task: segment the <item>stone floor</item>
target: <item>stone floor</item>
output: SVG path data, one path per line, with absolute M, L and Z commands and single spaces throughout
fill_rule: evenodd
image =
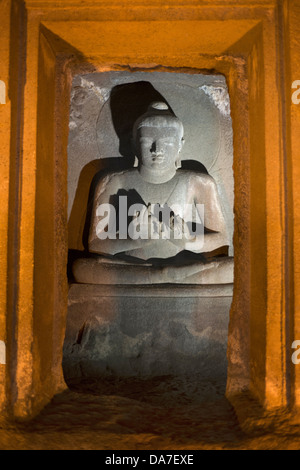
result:
M 233 408 L 224 396 L 224 380 L 202 380 L 196 376 L 191 377 L 165 377 L 146 380 L 130 379 L 83 380 L 71 384 L 72 388 L 57 396 L 42 412 L 37 418 L 25 425 L 12 425 L 7 429 L 0 429 L 0 449 L 49 449 L 53 450 L 64 449 L 146 450 L 245 449 L 300 449 L 300 437 L 299 428 L 269 432 L 261 432 L 255 436 L 246 434 L 241 430 Z

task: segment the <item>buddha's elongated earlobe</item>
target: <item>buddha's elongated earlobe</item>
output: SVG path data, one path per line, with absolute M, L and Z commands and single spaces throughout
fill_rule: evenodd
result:
M 175 166 L 176 170 L 180 168 L 181 168 L 182 164 L 181 163 L 181 159 L 178 155 L 178 157 L 175 162 Z
M 135 167 L 135 168 L 139 166 L 139 160 L 137 156 L 137 152 L 136 143 L 134 136 L 132 135 L 130 139 L 131 148 L 134 153 L 134 162 L 133 167 Z
M 185 141 L 183 137 L 182 138 L 180 142 L 178 154 L 178 156 L 175 162 L 175 167 L 176 169 L 181 168 L 182 164 L 181 165 L 181 160 L 180 153 L 184 144 Z

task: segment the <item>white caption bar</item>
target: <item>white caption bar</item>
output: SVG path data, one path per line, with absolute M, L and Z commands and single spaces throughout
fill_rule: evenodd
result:
M 0 340 L 0 364 L 6 364 L 6 346 L 4 342 Z
M 0 81 L 0 104 L 6 104 L 6 88 L 5 84 L 1 79 Z

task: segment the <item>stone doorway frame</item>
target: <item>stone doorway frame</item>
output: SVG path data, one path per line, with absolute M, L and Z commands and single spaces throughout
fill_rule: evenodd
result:
M 100 0 L 91 3 L 65 0 L 58 7 L 55 1 L 30 0 L 12 3 L 11 78 L 8 91 L 11 104 L 11 148 L 8 256 L 7 319 L 3 332 L 7 345 L 7 365 L 0 370 L 1 382 L 5 384 L 2 402 L 13 416 L 21 419 L 33 416 L 56 394 L 65 388 L 62 372 L 62 353 L 67 307 L 67 203 L 67 148 L 70 94 L 72 78 L 75 74 L 119 70 L 157 71 L 223 74 L 226 78 L 230 96 L 233 128 L 235 197 L 235 281 L 229 328 L 227 397 L 233 401 L 247 390 L 266 410 L 294 404 L 300 389 L 299 377 L 293 371 L 289 355 L 294 323 L 290 305 L 289 260 L 290 235 L 286 208 L 289 184 L 285 161 L 287 145 L 285 94 L 287 86 L 284 75 L 284 37 L 280 9 L 275 1 L 236 1 L 234 8 L 222 1 L 197 4 L 170 0 L 163 8 L 156 0 L 147 3 L 111 1 L 109 6 Z

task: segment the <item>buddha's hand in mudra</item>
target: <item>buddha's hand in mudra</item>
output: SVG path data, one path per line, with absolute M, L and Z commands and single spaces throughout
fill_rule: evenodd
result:
M 157 217 L 153 213 L 151 210 L 151 204 L 147 205 L 149 206 L 144 205 L 141 210 L 135 212 L 132 219 L 131 224 L 130 224 L 135 234 L 139 234 L 139 238 L 145 239 L 149 239 L 151 238 L 156 239 L 161 238 L 161 223 Z
M 183 245 L 187 242 L 193 242 L 196 238 L 193 234 L 192 236 L 188 225 L 179 215 L 173 214 L 170 218 L 170 240 L 174 243 L 176 244 Z
M 141 210 L 135 212 L 131 224 L 131 232 L 136 234 L 133 238 L 151 239 L 156 240 L 160 239 L 165 240 L 169 240 L 177 245 L 184 246 L 187 241 L 192 242 L 194 238 L 191 234 L 187 223 L 179 216 L 173 213 L 166 218 L 155 215 L 153 208 L 154 204 L 151 204 L 143 206 Z

